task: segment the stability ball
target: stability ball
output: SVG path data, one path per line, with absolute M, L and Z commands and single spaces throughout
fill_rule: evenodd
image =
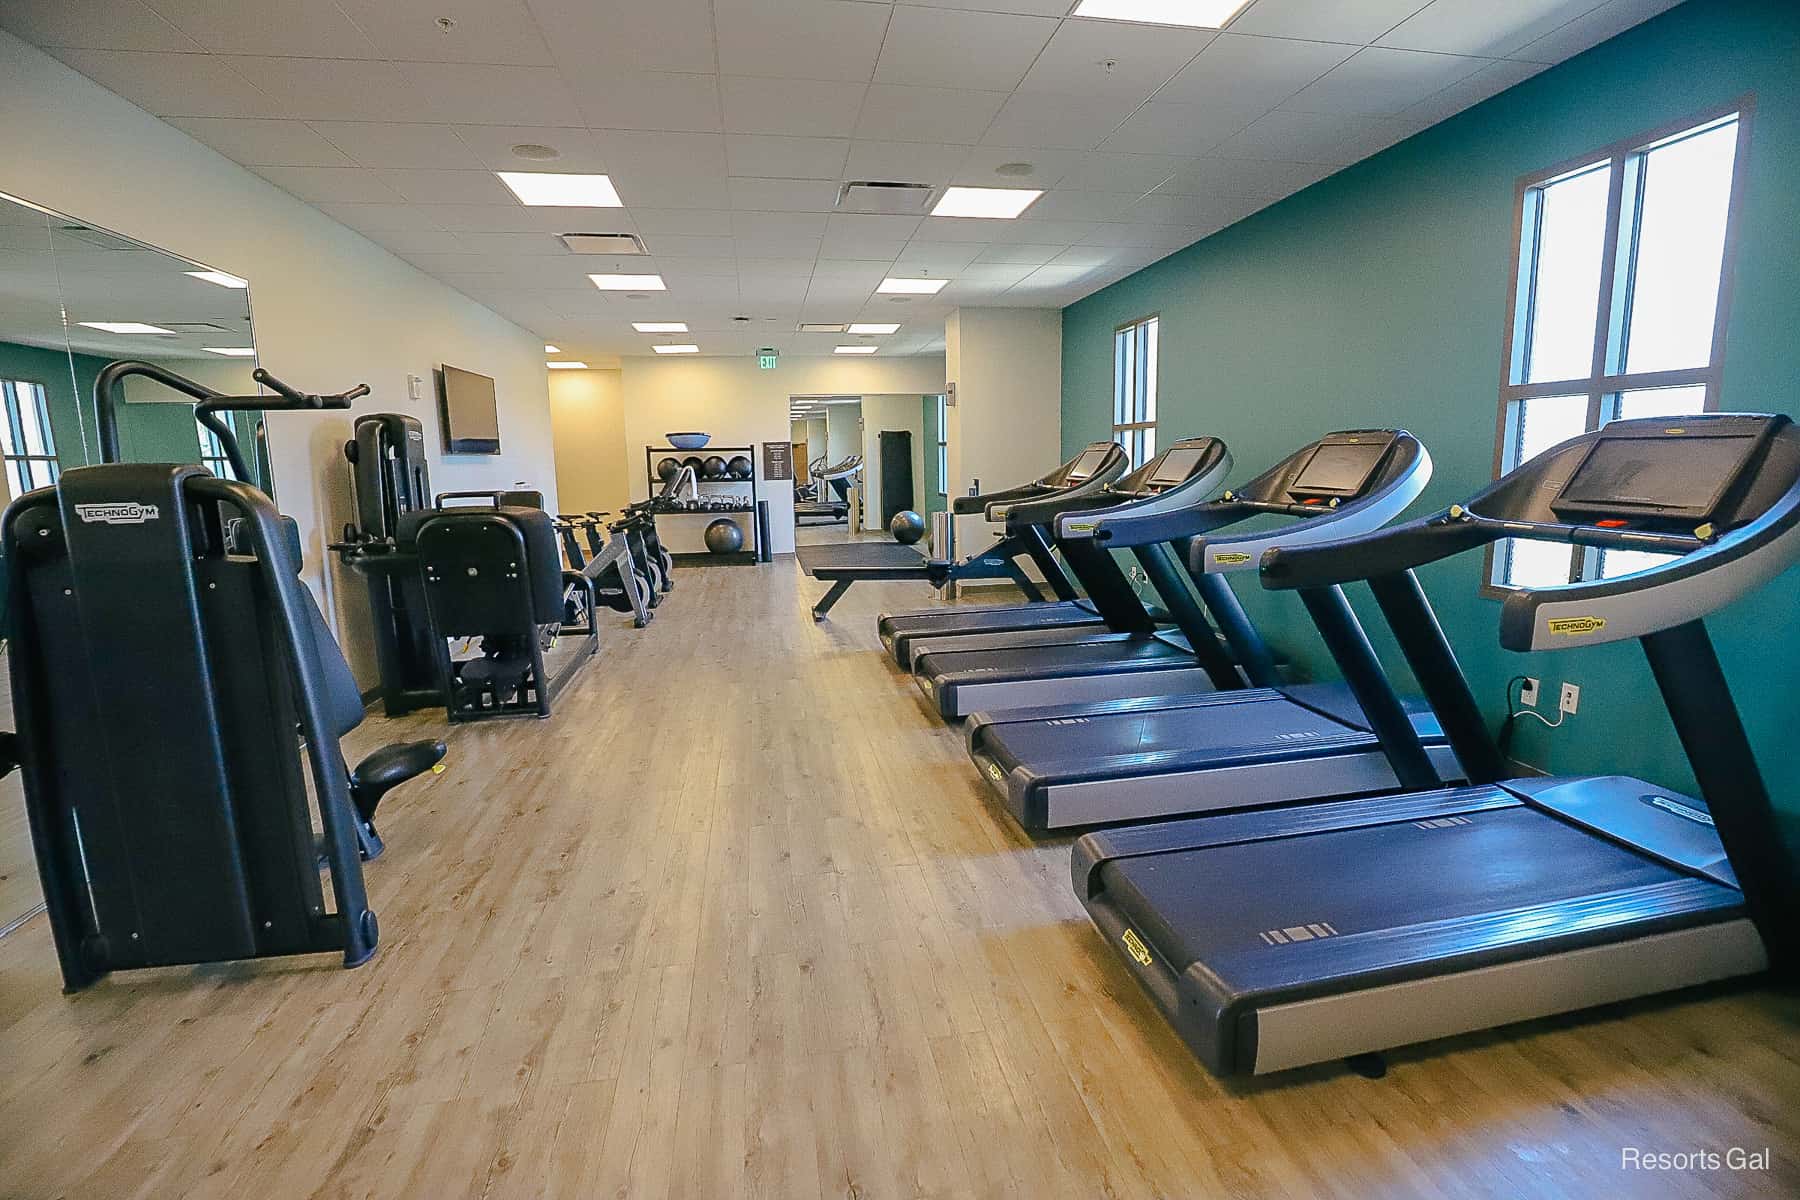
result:
M 704 541 L 709 552 L 718 555 L 730 554 L 742 551 L 744 544 L 743 529 L 734 521 L 727 518 L 721 518 L 708 523 L 704 532 Z
M 910 545 L 917 543 L 924 537 L 926 530 L 926 522 L 918 512 L 911 510 L 903 510 L 896 513 L 889 524 L 890 531 L 899 544 Z

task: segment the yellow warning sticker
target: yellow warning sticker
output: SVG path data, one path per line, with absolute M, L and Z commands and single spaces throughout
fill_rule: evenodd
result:
M 1004 774 L 999 765 L 991 762 L 986 765 L 986 771 L 994 780 L 999 781 L 1004 778 Z
M 1242 552 L 1221 552 L 1214 555 L 1214 562 L 1220 565 L 1239 565 L 1250 561 L 1252 555 Z
M 1550 634 L 1565 636 L 1581 636 L 1597 632 L 1605 628 L 1607 622 L 1605 618 L 1594 616 L 1582 616 L 1567 618 L 1553 618 L 1548 620 L 1547 629 Z
M 1071 533 L 1083 533 L 1092 531 L 1097 527 L 1097 522 L 1090 521 L 1086 522 L 1066 522 L 1065 529 Z
M 1148 967 L 1153 964 L 1153 959 L 1147 947 L 1135 932 L 1128 928 L 1123 933 L 1122 940 L 1130 956 L 1142 966 Z

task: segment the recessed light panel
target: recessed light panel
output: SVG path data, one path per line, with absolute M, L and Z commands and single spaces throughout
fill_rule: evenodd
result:
M 157 326 L 138 322 L 100 322 L 84 321 L 78 323 L 82 326 L 113 334 L 176 336 L 174 331 Z
M 589 278 L 598 289 L 609 291 L 664 291 L 667 287 L 659 274 L 590 274 Z
M 256 350 L 251 347 L 202 347 L 205 352 L 226 357 L 249 358 L 256 356 Z
M 197 270 L 183 273 L 189 277 L 233 289 L 247 289 L 249 285 L 247 280 L 225 272 L 214 270 Z
M 811 322 L 802 322 L 797 327 L 799 332 L 820 333 L 846 333 L 848 326 L 844 323 Z
M 618 208 L 622 203 L 609 177 L 604 174 L 580 174 L 533 172 L 503 172 L 495 173 L 525 206 L 543 206 Z
M 581 361 L 556 361 L 545 363 L 547 368 L 553 370 L 587 370 L 589 365 Z
M 853 335 L 885 335 L 894 333 L 900 327 L 898 323 L 859 323 L 851 323 L 845 331 Z
M 951 186 L 932 210 L 931 216 L 997 219 L 1015 219 L 1042 194 L 1042 190 Z
M 688 325 L 684 322 L 632 322 L 634 330 L 640 333 L 651 334 L 684 333 L 689 332 Z
M 1081 0 L 1071 16 L 1095 19 L 1213 29 L 1223 28 L 1250 0 Z
M 660 355 L 698 354 L 699 346 L 692 344 L 669 344 L 653 346 L 654 352 Z
M 908 278 L 888 277 L 876 289 L 878 293 L 905 295 L 934 295 L 947 285 L 948 280 L 940 279 Z
M 544 352 L 554 354 L 562 352 L 560 347 L 550 344 L 544 344 Z
M 835 348 L 834 353 L 840 355 L 871 355 L 877 352 L 878 347 L 870 345 L 840 345 Z

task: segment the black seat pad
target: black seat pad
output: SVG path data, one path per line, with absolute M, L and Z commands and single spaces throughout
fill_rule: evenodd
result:
M 387 745 L 371 753 L 358 764 L 351 776 L 352 788 L 361 793 L 373 792 L 378 795 L 431 769 L 445 757 L 448 749 L 443 741 L 427 740 Z

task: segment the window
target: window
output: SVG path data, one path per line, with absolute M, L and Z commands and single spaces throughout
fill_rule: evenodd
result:
M 235 478 L 228 455 L 222 442 L 216 433 L 196 421 L 200 462 L 222 480 Z
M 1156 438 L 1159 317 L 1151 316 L 1121 327 L 1115 333 L 1115 360 L 1113 440 L 1124 448 L 1135 466 L 1143 466 L 1156 452 Z
M 941 394 L 936 397 L 937 490 L 940 496 L 947 496 L 948 473 L 947 468 L 947 412 L 946 395 Z
M 0 394 L 4 400 L 5 419 L 0 436 L 10 497 L 17 498 L 32 489 L 53 484 L 60 473 L 48 414 L 46 389 L 36 382 L 0 379 Z
M 1596 152 L 1584 161 L 1529 177 L 1520 183 L 1518 247 L 1500 409 L 1497 464 L 1501 472 L 1613 419 L 1680 414 L 1715 409 L 1719 403 L 1729 271 L 1729 230 L 1748 131 L 1748 105 Z M 1494 553 L 1491 580 L 1497 585 L 1550 585 L 1627 573 L 1656 560 L 1641 553 L 1599 552 L 1541 542 L 1503 542 Z

